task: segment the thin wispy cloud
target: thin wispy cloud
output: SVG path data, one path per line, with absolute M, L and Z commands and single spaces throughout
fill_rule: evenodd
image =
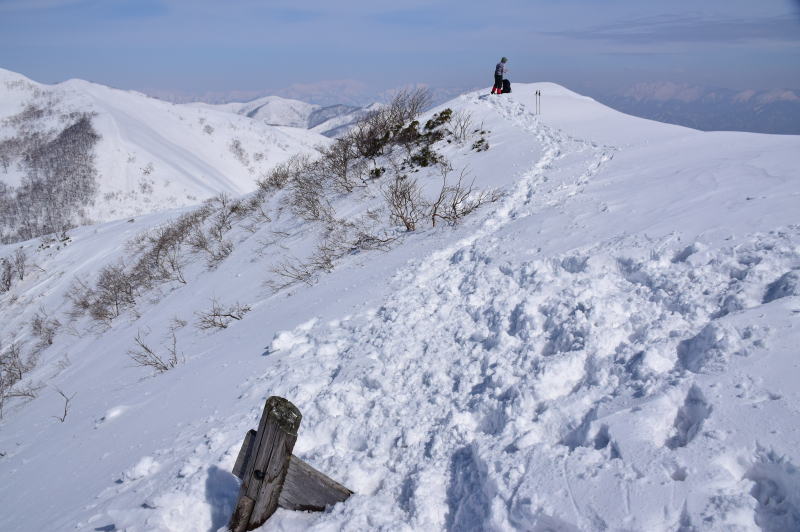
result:
M 0 0 L 0 12 L 27 11 L 43 10 L 89 3 L 89 0 Z
M 800 23 L 791 17 L 782 16 L 748 19 L 740 18 L 718 19 L 680 15 L 660 15 L 577 29 L 564 30 L 544 33 L 550 35 L 582 40 L 595 40 L 630 45 L 640 45 L 666 43 L 741 43 L 757 41 L 800 42 Z

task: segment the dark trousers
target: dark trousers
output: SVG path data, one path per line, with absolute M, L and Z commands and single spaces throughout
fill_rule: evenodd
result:
M 503 82 L 503 76 L 501 75 L 495 75 L 494 78 L 495 79 L 493 88 L 493 92 L 496 92 L 500 93 L 502 92 Z

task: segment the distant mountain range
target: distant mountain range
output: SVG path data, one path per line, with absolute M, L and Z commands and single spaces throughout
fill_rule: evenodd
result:
M 738 90 L 693 86 L 668 82 L 656 83 L 640 83 L 621 93 L 615 94 L 594 94 L 595 99 L 625 113 L 659 121 L 681 125 L 707 131 L 718 130 L 729 130 L 784 134 L 800 134 L 800 90 L 779 89 L 775 90 Z
M 800 89 L 742 90 L 698 86 L 671 82 L 646 82 L 618 91 L 601 91 L 588 86 L 581 89 L 584 94 L 625 113 L 659 121 L 681 125 L 707 131 L 728 130 L 786 134 L 800 134 Z M 262 120 L 270 124 L 290 125 L 312 129 L 328 136 L 336 136 L 339 132 L 331 127 L 324 131 L 315 124 L 309 126 L 307 120 L 312 111 L 345 124 L 364 106 L 372 102 L 387 101 L 396 90 L 389 90 L 381 92 L 370 91 L 366 85 L 351 81 L 331 81 L 302 85 L 294 85 L 267 97 L 257 91 L 238 91 L 197 95 L 161 90 L 143 90 L 148 94 L 175 103 L 202 102 L 214 104 L 214 108 L 244 114 L 256 112 Z M 429 87 L 432 103 L 436 105 L 480 87 Z M 295 117 L 271 115 L 271 108 L 280 107 L 283 113 L 286 104 L 298 111 Z M 266 103 L 264 109 L 255 110 Z M 248 103 L 227 103 L 232 101 Z
M 341 104 L 334 104 L 325 106 L 271 95 L 244 102 L 235 102 L 219 104 L 196 102 L 185 104 L 189 106 L 210 109 L 237 114 L 274 126 L 286 126 L 307 129 L 326 136 L 334 137 L 345 130 L 372 108 L 372 106 L 363 107 Z

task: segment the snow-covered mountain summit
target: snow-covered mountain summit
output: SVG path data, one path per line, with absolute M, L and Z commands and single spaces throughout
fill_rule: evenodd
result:
M 222 192 L 237 195 L 254 190 L 256 181 L 264 172 L 297 152 L 312 153 L 314 146 L 328 143 L 328 139 L 311 131 L 273 126 L 230 113 L 171 104 L 131 91 L 118 90 L 81 80 L 72 80 L 52 86 L 39 84 L 7 70 L 0 71 L 0 182 L 15 189 L 8 193 L 7 212 L 15 205 L 30 203 L 30 210 L 41 212 L 46 209 L 41 203 L 54 203 L 41 197 L 58 197 L 57 205 L 47 208 L 55 211 L 72 209 L 67 220 L 73 223 L 99 222 L 197 203 Z M 0 223 L 0 232 L 13 231 L 19 227 L 43 222 L 21 210 Z M 85 189 L 80 198 L 63 198 L 63 182 L 82 181 Z M 69 154 L 85 151 L 80 161 L 66 164 L 61 155 L 65 143 Z M 89 131 L 81 137 L 71 128 L 82 119 Z M 43 196 L 34 192 L 43 186 L 52 192 Z M 28 191 L 19 187 L 28 184 Z
M 0 498 L 10 510 L 0 514 L 1 530 L 219 530 L 229 518 L 239 485 L 230 472 L 245 432 L 254 426 L 267 395 L 286 396 L 304 413 L 294 453 L 352 489 L 356 495 L 321 514 L 277 511 L 263 530 L 796 530 L 800 524 L 800 399 L 796 347 L 800 341 L 800 228 L 798 221 L 800 137 L 703 132 L 630 117 L 551 83 L 517 84 L 509 95 L 465 94 L 421 116 L 420 125 L 467 123 L 464 138 L 443 135 L 430 149 L 449 164 L 396 165 L 406 176 L 390 182 L 391 165 L 368 167 L 369 180 L 325 197 L 333 215 L 306 222 L 287 206 L 313 187 L 286 167 L 269 191 L 227 203 L 77 229 L 64 244 L 30 242 L 0 248 L 0 256 L 11 257 L 20 246 L 32 267 L 0 297 L 0 336 L 4 348 L 17 344 L 23 353 L 38 347 L 39 361 L 21 382 L 34 397 L 7 400 L 0 428 Z M 170 271 L 129 302 L 121 297 L 119 315 L 94 320 L 80 312 L 81 284 L 106 287 L 148 257 L 154 243 L 165 243 Z M 505 193 L 452 225 L 429 223 L 431 208 L 461 172 L 477 193 L 494 187 Z M 385 203 L 391 189 L 411 180 L 424 215 L 414 231 L 405 231 Z M 156 375 L 131 364 L 143 344 L 164 355 L 176 353 L 175 367 Z M 214 306 L 239 312 L 223 327 L 203 327 Z M 175 229 L 190 228 L 193 238 L 181 241 Z M 535 91 L 542 91 L 541 114 L 535 114 Z M 347 242 L 344 253 L 318 254 Z M 324 205 L 306 201 L 304 213 Z M 323 265 L 305 276 L 314 260 Z

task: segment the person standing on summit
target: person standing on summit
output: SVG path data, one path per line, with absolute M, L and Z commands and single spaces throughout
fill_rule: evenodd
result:
M 507 72 L 505 64 L 506 64 L 508 60 L 506 57 L 502 57 L 495 67 L 494 80 L 494 85 L 491 92 L 493 94 L 502 94 L 503 90 L 503 81 L 505 73 Z

